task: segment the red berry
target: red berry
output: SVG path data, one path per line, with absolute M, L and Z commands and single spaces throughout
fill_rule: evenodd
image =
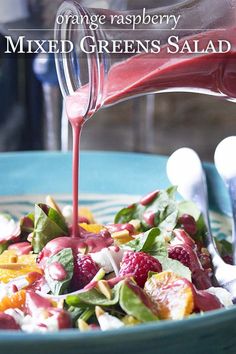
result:
M 192 280 L 196 287 L 201 290 L 209 288 L 211 286 L 211 282 L 209 277 L 207 273 L 205 272 L 197 255 L 196 251 L 191 248 L 188 244 L 178 244 L 176 245 L 171 245 L 168 250 L 168 254 L 170 258 L 180 261 L 182 264 L 186 266 L 191 270 L 192 274 Z
M 201 268 L 201 264 L 199 260 L 195 251 L 187 244 L 179 244 L 175 245 L 171 245 L 168 250 L 168 254 L 170 258 L 180 261 L 183 265 L 187 266 L 191 271 Z
M 19 325 L 18 325 L 13 317 L 9 315 L 4 313 L 0 313 L 0 330 L 20 330 L 20 329 Z
M 132 275 L 137 283 L 140 287 L 143 287 L 148 277 L 148 272 L 151 271 L 156 272 L 160 272 L 162 271 L 162 267 L 160 263 L 157 259 L 146 253 L 142 252 L 135 252 L 129 251 L 125 253 L 121 263 L 121 266 L 119 274 L 120 276 L 131 275 Z
M 92 280 L 99 270 L 99 269 L 98 265 L 94 262 L 90 256 L 88 255 L 77 254 L 74 261 L 74 273 L 71 284 L 72 290 L 78 290 L 83 288 Z
M 196 234 L 197 230 L 197 225 L 195 220 L 191 215 L 187 214 L 183 214 L 178 220 L 178 223 L 180 226 L 182 228 L 188 233 L 192 236 L 194 236 Z
M 189 253 L 181 246 L 183 245 L 177 245 L 175 246 L 170 248 L 168 252 L 169 257 L 171 258 L 179 261 L 184 265 L 189 268 L 190 268 L 191 264 L 190 257 Z

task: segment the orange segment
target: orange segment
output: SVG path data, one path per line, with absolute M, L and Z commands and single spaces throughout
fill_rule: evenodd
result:
M 101 229 L 102 230 L 106 228 L 102 225 L 98 224 L 92 224 L 80 223 L 80 226 L 85 230 L 89 232 L 97 234 L 100 233 Z
M 31 254 L 18 256 L 15 250 L 6 250 L 0 257 L 0 281 L 6 283 L 15 278 L 24 275 L 26 275 L 31 272 L 35 272 L 42 273 L 42 271 L 38 266 L 36 263 L 36 255 Z
M 158 314 L 161 319 L 171 319 L 175 320 L 184 318 L 193 312 L 194 306 L 194 298 L 192 284 L 186 279 L 178 276 L 170 271 L 166 271 L 154 275 L 145 283 L 145 287 L 144 289 L 147 294 L 152 300 L 157 307 Z
M 16 254 L 15 250 L 7 250 L 3 252 L 0 256 L 0 264 L 4 264 L 11 263 L 11 257 L 16 256 Z
M 128 242 L 133 240 L 134 238 L 131 236 L 130 235 L 128 230 L 120 230 L 122 231 L 115 232 L 111 234 L 111 235 L 114 240 L 116 244 L 120 245 L 128 243 Z
M 17 308 L 23 310 L 25 305 L 26 294 L 26 290 L 22 290 L 15 293 L 9 297 L 4 297 L 0 302 L 0 312 L 3 312 L 11 308 Z
M 89 211 L 91 210 L 85 207 L 81 207 L 80 209 L 79 207 L 79 215 L 80 217 L 84 217 L 92 224 L 96 223 L 95 222 L 94 217 L 91 211 Z

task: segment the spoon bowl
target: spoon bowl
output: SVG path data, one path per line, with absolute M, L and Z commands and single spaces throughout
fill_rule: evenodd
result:
M 220 286 L 228 290 L 232 295 L 235 302 L 236 298 L 236 266 L 226 264 L 220 256 L 215 244 L 214 238 L 211 231 L 209 215 L 208 196 L 205 172 L 204 171 L 200 159 L 194 150 L 187 148 L 182 148 L 173 153 L 170 157 L 167 163 L 167 174 L 170 182 L 178 187 L 178 191 L 184 199 L 191 200 L 197 205 L 203 216 L 207 230 L 205 237 L 206 245 L 211 256 L 214 270 L 214 275 L 217 282 Z
M 215 151 L 215 155 L 214 157 L 215 161 L 215 165 L 218 172 L 225 184 L 230 198 L 232 209 L 232 234 L 233 252 L 233 256 L 234 264 L 236 264 L 236 161 L 235 157 L 236 151 L 236 136 L 232 136 L 227 138 L 220 142 Z

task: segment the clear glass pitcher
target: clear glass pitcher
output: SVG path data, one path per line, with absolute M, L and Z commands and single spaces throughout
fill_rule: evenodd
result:
M 67 111 L 70 119 L 78 117 L 88 118 L 101 107 L 113 104 L 126 99 L 140 95 L 151 93 L 173 91 L 196 92 L 218 96 L 234 101 L 236 100 L 236 0 L 196 0 L 176 1 L 172 5 L 148 10 L 144 9 L 118 12 L 102 9 L 90 9 L 82 7 L 77 0 L 63 2 L 58 12 L 55 32 L 57 40 L 70 40 L 74 45 L 73 51 L 67 54 L 57 53 L 56 60 L 60 84 L 63 94 L 67 99 Z

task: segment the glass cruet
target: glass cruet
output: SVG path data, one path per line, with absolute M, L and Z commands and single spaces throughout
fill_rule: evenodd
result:
M 147 9 L 146 14 L 151 16 L 155 14 L 162 15 L 169 14 L 181 18 L 176 26 L 173 20 L 168 23 L 147 24 L 137 24 L 133 30 L 129 24 L 119 25 L 110 21 L 111 16 L 120 15 L 143 15 L 143 9 L 128 11 L 113 11 L 105 9 L 93 9 L 82 7 L 77 0 L 64 1 L 58 11 L 57 18 L 67 18 L 67 21 L 55 25 L 55 36 L 57 40 L 70 40 L 74 46 L 73 51 L 67 54 L 57 53 L 56 58 L 57 70 L 61 89 L 64 96 L 68 98 L 67 103 L 67 109 L 69 116 L 81 115 L 87 119 L 101 107 L 110 105 L 126 99 L 150 93 L 179 91 L 188 92 L 196 92 L 218 96 L 234 101 L 236 97 L 236 30 L 235 20 L 236 10 L 236 0 L 210 0 L 195 0 L 179 1 L 171 5 L 153 9 Z M 106 23 L 94 28 L 92 22 L 74 23 L 72 19 L 90 18 L 105 15 Z M 140 43 L 152 43 L 158 40 L 161 44 L 159 53 L 146 52 Z M 170 46 L 169 39 L 174 37 L 178 38 L 179 51 L 175 53 L 168 53 L 166 48 Z M 134 53 L 129 52 L 123 53 L 122 49 L 127 41 L 134 43 Z M 216 50 L 205 52 L 210 41 Z M 99 46 L 105 41 L 109 44 L 106 51 Z M 120 48 L 120 53 L 114 51 L 113 43 L 118 43 L 116 48 Z M 224 53 L 219 53 L 221 40 L 225 41 L 221 45 Z M 226 53 L 226 40 L 231 46 Z M 187 48 L 182 53 L 178 52 L 183 48 Z M 187 40 L 189 48 L 185 46 Z M 174 45 L 170 48 L 174 51 Z

